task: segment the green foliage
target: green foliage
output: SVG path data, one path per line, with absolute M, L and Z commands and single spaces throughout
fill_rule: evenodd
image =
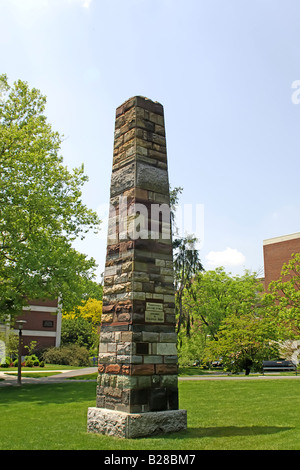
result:
M 8 368 L 10 366 L 11 362 L 10 358 L 8 357 L 6 357 L 5 360 L 5 362 L 0 365 L 1 368 Z
M 98 340 L 98 336 L 95 331 L 92 323 L 88 320 L 80 316 L 72 318 L 64 318 L 64 316 L 62 320 L 61 337 L 61 341 L 62 345 L 71 344 L 76 344 L 80 346 L 83 346 L 88 349 L 91 349 Z
M 43 357 L 44 362 L 54 364 L 84 367 L 89 365 L 89 354 L 88 350 L 84 347 L 80 346 L 76 344 L 70 344 L 59 347 L 55 347 L 51 348 L 44 352 Z
M 35 350 L 37 346 L 37 341 L 34 340 L 29 343 L 29 344 L 24 346 L 24 349 L 27 349 L 28 353 L 28 355 L 34 354 L 33 353 Z M 35 355 L 36 359 L 39 359 L 36 357 Z
M 180 332 L 178 334 L 178 360 L 180 367 L 191 366 L 196 362 L 200 365 L 203 361 L 205 350 L 205 342 L 206 344 L 205 336 L 198 327 L 197 322 L 191 326 L 190 334 L 188 337 L 186 334 L 185 328 L 181 328 Z
M 195 247 L 197 240 L 195 236 L 191 234 L 184 237 L 178 237 L 178 230 L 175 223 L 175 216 L 176 208 L 178 204 L 179 196 L 183 191 L 183 187 L 175 187 L 174 189 L 170 188 L 170 208 L 171 214 L 172 232 L 174 236 L 173 247 L 174 271 L 175 297 L 175 305 L 178 323 L 178 334 L 182 328 L 188 337 L 190 336 L 190 331 L 192 319 L 188 310 L 184 310 L 182 302 L 183 301 L 184 291 L 190 288 L 193 278 L 198 271 L 202 271 L 204 269 L 200 260 L 198 251 Z
M 0 336 L 0 340 L 4 341 L 6 350 L 6 354 L 9 356 L 14 357 L 18 355 L 18 351 L 19 339 L 17 334 L 15 334 L 11 329 L 7 334 L 1 333 Z
M 82 298 L 86 301 L 91 298 L 99 301 L 102 300 L 103 292 L 103 286 L 100 284 L 94 281 L 89 281 L 86 285 L 86 290 L 83 295 Z
M 183 303 L 184 293 L 189 291 L 192 285 L 194 276 L 199 272 L 203 270 L 203 267 L 199 258 L 199 253 L 195 248 L 196 238 L 192 236 L 187 236 L 187 237 L 175 239 L 173 243 L 174 255 L 174 274 L 176 298 L 176 311 L 178 318 L 178 333 L 183 325 L 184 328 L 188 337 L 190 335 L 191 321 L 190 310 L 183 308 Z
M 251 368 L 255 371 L 260 371 L 262 366 L 262 361 L 267 359 L 278 358 L 279 348 L 276 333 L 266 318 L 260 317 L 253 312 L 249 312 L 241 315 L 231 314 L 224 318 L 218 331 L 217 341 L 211 340 L 208 344 L 206 350 L 206 359 L 209 361 L 221 356 L 225 370 L 236 372 L 244 370 L 248 374 Z
M 271 322 L 266 314 L 268 303 L 267 299 L 262 295 L 262 285 L 255 275 L 246 271 L 243 276 L 232 276 L 226 273 L 222 267 L 215 270 L 204 272 L 198 272 L 194 277 L 188 289 L 184 290 L 183 303 L 183 310 L 188 313 L 191 320 L 190 336 L 192 340 L 185 340 L 184 336 L 180 335 L 179 350 L 179 357 L 182 364 L 190 364 L 197 359 L 204 364 L 222 357 L 222 362 L 226 370 L 234 372 L 245 370 L 247 374 L 251 367 L 256 370 L 260 369 L 262 360 L 277 357 L 279 345 L 278 340 L 278 332 L 275 324 Z
M 0 78 L 5 91 L 4 97 L 0 101 L 0 170 L 1 174 L 0 187 L 0 311 L 2 315 L 18 312 L 28 298 L 44 298 L 62 295 L 65 308 L 75 305 L 80 301 L 88 282 L 94 278 L 95 261 L 72 249 L 72 242 L 78 237 L 83 238 L 89 230 L 98 228 L 99 220 L 96 214 L 85 206 L 81 199 L 81 188 L 87 180 L 83 166 L 76 168 L 71 172 L 64 166 L 59 152 L 62 138 L 58 133 L 53 131 L 44 114 L 46 99 L 38 90 L 29 88 L 28 84 L 19 80 L 10 88 L 6 76 L 2 74 Z
M 175 226 L 175 215 L 177 204 L 178 206 L 179 194 L 181 194 L 183 190 L 183 188 L 181 187 L 176 187 L 172 189 L 170 186 L 170 210 L 172 229 L 172 233 L 175 234 L 177 230 Z
M 266 294 L 265 298 L 268 303 L 268 313 L 269 321 L 273 323 L 278 329 L 281 340 L 290 339 L 300 339 L 300 253 L 294 253 L 288 263 L 284 264 L 282 269 L 280 278 L 276 281 L 272 281 L 268 287 L 269 292 Z
M 25 366 L 28 367 L 36 367 L 40 365 L 40 363 L 38 357 L 36 355 L 32 354 L 32 355 L 25 356 Z
M 247 272 L 242 276 L 232 276 L 226 273 L 223 268 L 216 268 L 218 269 L 205 272 L 198 272 L 194 278 L 189 289 L 185 291 L 183 302 L 184 308 L 194 319 L 199 321 L 203 332 L 213 338 L 216 338 L 221 322 L 229 315 L 233 314 L 238 316 L 252 312 L 259 312 L 263 307 L 262 298 L 260 294 L 262 287 L 261 283 L 257 280 L 256 275 Z

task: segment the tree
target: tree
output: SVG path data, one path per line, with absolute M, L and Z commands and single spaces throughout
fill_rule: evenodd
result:
M 65 312 L 63 316 L 66 318 L 72 319 L 80 317 L 85 319 L 91 322 L 94 327 L 99 326 L 101 322 L 102 308 L 102 300 L 92 299 L 94 298 L 90 298 L 85 300 L 72 311 L 70 312 Z
M 186 328 L 182 327 L 178 334 L 178 362 L 181 367 L 187 366 L 191 366 L 196 363 L 198 365 L 202 364 L 205 353 L 206 343 L 206 338 L 201 330 L 197 321 L 193 321 L 190 326 L 190 335 L 187 337 L 185 329 Z
M 262 357 L 274 351 L 277 347 L 275 330 L 265 316 L 265 309 L 266 305 L 262 293 L 263 286 L 256 276 L 247 271 L 241 276 L 232 276 L 226 273 L 223 268 L 204 272 L 198 272 L 194 277 L 189 289 L 185 290 L 183 298 L 183 310 L 189 312 L 193 322 L 191 334 L 196 336 L 196 340 L 199 344 L 198 357 L 202 350 L 203 363 L 223 357 L 223 362 L 228 370 L 239 370 L 244 368 L 249 372 L 250 365 L 259 364 Z M 184 349 L 181 344 L 179 350 Z
M 16 358 L 18 355 L 19 339 L 18 335 L 13 332 L 13 330 L 11 330 L 7 333 L 0 333 L 0 342 L 1 340 L 5 344 L 6 356 L 12 358 Z
M 170 214 L 171 218 L 172 232 L 174 236 L 175 232 L 177 235 L 178 230 L 176 226 L 175 225 L 175 219 L 176 207 L 178 203 L 179 198 L 179 194 L 181 194 L 184 188 L 180 187 L 176 187 L 172 189 L 170 186 Z
M 257 280 L 256 275 L 246 271 L 243 276 L 232 276 L 226 273 L 223 268 L 216 268 L 218 269 L 205 272 L 198 272 L 194 278 L 188 290 L 185 291 L 183 302 L 184 310 L 189 311 L 193 318 L 198 320 L 205 335 L 217 340 L 219 328 L 223 320 L 228 316 L 232 314 L 239 316 L 249 313 L 254 312 L 258 313 L 263 305 L 262 297 L 260 293 L 262 290 L 262 284 Z
M 62 296 L 64 306 L 70 307 L 78 302 L 85 290 L 88 282 L 94 277 L 95 261 L 78 252 L 72 248 L 72 242 L 79 237 L 83 238 L 90 229 L 97 230 L 100 222 L 96 213 L 86 207 L 81 200 L 81 188 L 87 180 L 83 166 L 70 171 L 63 164 L 62 157 L 58 154 L 62 140 L 60 135 L 53 131 L 44 114 L 46 99 L 37 89 L 30 89 L 27 83 L 19 80 L 10 88 L 6 75 L 2 75 L 0 79 L 2 84 L 2 93 L 0 103 L 0 169 L 1 173 L 0 190 L 0 311 L 2 315 L 18 312 L 29 299 Z
M 63 312 L 62 331 L 62 339 L 63 343 L 73 343 L 81 345 L 79 346 L 84 346 L 89 349 L 93 348 L 98 351 L 100 327 L 102 311 L 102 300 L 99 300 L 92 298 L 86 300 L 82 300 L 81 304 L 76 307 L 72 312 Z
M 204 270 L 199 257 L 198 251 L 195 248 L 196 238 L 189 236 L 186 237 L 176 239 L 173 243 L 173 247 L 175 251 L 174 256 L 175 281 L 176 303 L 176 307 L 178 315 L 178 333 L 183 325 L 186 327 L 186 333 L 188 337 L 190 334 L 191 321 L 192 321 L 189 309 L 183 309 L 183 300 L 184 292 L 189 292 L 192 285 L 193 279 L 197 272 Z
M 253 310 L 252 312 L 244 313 L 240 315 L 232 314 L 224 318 L 220 325 L 218 333 L 217 341 L 212 340 L 207 344 L 206 351 L 206 360 L 210 361 L 217 358 L 222 358 L 223 365 L 226 370 L 234 372 L 238 372 L 244 369 L 247 376 L 252 368 L 257 371 L 261 370 L 262 360 L 277 357 L 279 349 L 279 345 L 277 341 L 276 333 L 269 321 L 266 318 L 258 316 Z
M 98 337 L 93 328 L 92 323 L 88 320 L 80 316 L 73 318 L 67 318 L 63 317 L 62 321 L 61 338 L 61 345 L 76 344 L 84 347 L 89 350 L 94 346 L 97 341 Z
M 299 339 L 300 335 L 300 253 L 293 253 L 288 263 L 285 263 L 282 268 L 281 274 L 279 279 L 271 282 L 265 297 L 269 304 L 268 312 L 269 318 L 278 329 L 278 334 L 282 340 L 291 339 Z
M 195 247 L 197 240 L 197 238 L 192 235 L 187 235 L 183 237 L 174 238 L 173 245 L 174 272 L 176 309 L 178 320 L 177 332 L 179 333 L 182 326 L 185 328 L 186 334 L 189 337 L 190 336 L 191 318 L 188 311 L 184 312 L 182 305 L 182 301 L 185 289 L 188 290 L 191 284 L 193 276 L 199 271 L 204 269 L 201 263 L 198 252 Z M 172 230 L 173 235 L 179 233 L 175 223 L 175 216 L 176 208 L 178 204 L 179 196 L 183 191 L 183 187 L 176 187 L 173 189 L 170 188 L 170 206 Z

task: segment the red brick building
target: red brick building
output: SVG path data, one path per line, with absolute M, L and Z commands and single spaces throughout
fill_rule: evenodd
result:
M 22 334 L 23 349 L 22 354 L 26 355 L 28 353 L 24 347 L 25 345 L 29 345 L 32 341 L 37 341 L 36 349 L 44 349 L 53 346 L 60 346 L 61 336 L 61 324 L 62 314 L 59 299 L 42 301 L 38 300 L 30 301 L 28 307 L 23 307 L 23 314 L 17 317 L 16 320 L 25 320 L 26 322 L 23 327 Z M 4 332 L 9 330 L 9 326 L 4 324 L 0 324 L 0 331 Z M 17 334 L 19 333 L 18 329 L 15 327 L 13 331 Z
M 278 280 L 281 274 L 281 271 L 284 264 L 289 262 L 293 253 L 300 253 L 300 233 L 296 233 L 288 235 L 264 240 L 263 244 L 264 266 L 264 281 L 265 289 L 267 290 L 269 283 L 274 280 Z
M 293 253 L 300 253 L 300 232 L 288 235 L 269 239 L 263 241 L 264 267 L 265 276 L 264 281 L 264 289 L 267 290 L 271 281 L 280 279 L 281 271 L 284 264 L 289 262 Z M 299 363 L 300 345 L 300 341 L 286 341 L 283 345 L 285 349 L 284 358 L 293 360 L 294 363 Z

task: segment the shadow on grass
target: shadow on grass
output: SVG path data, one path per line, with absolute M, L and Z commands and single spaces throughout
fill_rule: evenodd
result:
M 219 437 L 221 438 L 226 437 L 260 435 L 273 434 L 285 431 L 289 431 L 293 428 L 291 427 L 271 426 L 215 426 L 217 427 L 188 428 L 186 432 L 186 437 L 191 438 L 215 437 Z
M 186 431 L 181 431 L 177 433 L 164 434 L 164 439 L 173 440 L 187 439 L 214 438 L 253 436 L 274 434 L 286 431 L 290 431 L 294 428 L 292 427 L 272 426 L 217 426 L 213 427 L 188 427 Z M 152 439 L 159 439 L 162 437 L 159 435 L 155 436 L 151 436 Z

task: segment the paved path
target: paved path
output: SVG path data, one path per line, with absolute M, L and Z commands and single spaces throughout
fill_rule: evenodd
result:
M 53 372 L 59 372 L 55 375 L 47 377 L 34 378 L 22 377 L 22 384 L 45 384 L 69 382 L 73 377 L 91 374 L 97 372 L 97 366 L 73 370 L 50 371 Z M 230 376 L 223 374 L 225 375 L 205 375 L 197 376 L 179 377 L 179 381 L 188 381 L 211 380 L 255 380 L 278 379 L 300 379 L 300 375 L 294 375 L 284 376 L 268 374 L 269 375 L 256 375 L 246 376 L 244 375 Z M 7 373 L 7 369 L 6 372 L 0 371 L 0 379 L 5 379 L 0 381 L 0 387 L 12 385 L 17 386 L 17 376 L 13 376 Z M 85 380 L 76 379 L 76 381 L 83 381 Z M 30 370 L 25 372 L 31 372 Z
M 49 372 L 57 372 L 57 375 L 52 375 L 48 377 L 30 378 L 26 377 L 22 377 L 22 384 L 43 384 L 56 383 L 69 382 L 72 377 L 91 374 L 97 372 L 97 367 L 90 367 L 86 368 L 73 370 L 54 370 Z M 13 385 L 17 386 L 17 377 L 7 373 L 8 371 L 6 369 L 6 373 L 0 371 L 0 379 L 5 379 L 0 381 L 0 387 L 2 386 Z M 36 371 L 24 371 L 24 373 L 34 373 Z M 37 372 L 42 372 L 42 370 L 38 370 Z M 80 381 L 78 378 L 76 381 Z M 16 371 L 13 372 L 16 373 Z

